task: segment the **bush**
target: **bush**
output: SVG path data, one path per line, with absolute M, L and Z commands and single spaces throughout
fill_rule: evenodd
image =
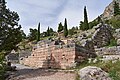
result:
M 109 45 L 108 43 L 108 47 L 117 46 L 117 40 L 113 39 L 111 39 Z
M 116 70 L 112 70 L 109 72 L 109 76 L 114 80 L 120 80 L 120 76 L 117 72 Z
M 110 24 L 116 29 L 120 28 L 120 15 L 116 15 L 118 16 L 113 17 L 110 19 L 105 21 L 105 23 Z
M 0 79 L 3 80 L 4 80 L 5 69 L 4 65 L 5 65 L 3 61 L 4 61 L 4 53 L 2 52 L 0 52 Z
M 101 67 L 104 71 L 108 72 L 110 77 L 113 79 L 111 80 L 120 80 L 120 66 L 119 68 L 120 64 L 120 61 L 115 62 L 117 63 L 112 63 L 112 61 L 107 62 L 109 63 L 104 63 Z M 113 67 L 113 65 L 114 65 L 114 66 Z

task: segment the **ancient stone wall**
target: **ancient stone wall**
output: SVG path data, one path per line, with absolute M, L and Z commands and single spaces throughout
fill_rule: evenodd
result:
M 113 39 L 113 32 L 112 34 L 113 30 L 112 27 L 108 26 L 110 25 L 104 24 L 100 24 L 96 26 L 98 26 L 98 28 L 96 28 L 96 30 L 92 37 L 93 42 L 95 46 L 99 47 L 103 47 L 109 44 L 111 39 Z
M 76 61 L 77 62 L 80 62 L 86 59 L 87 57 L 87 56 L 82 50 L 78 50 L 78 47 L 77 49 L 75 44 L 66 42 L 68 44 L 63 44 L 61 43 L 63 42 L 59 42 L 62 44 L 56 45 L 55 44 L 54 40 L 53 42 L 51 42 L 47 44 L 40 45 L 37 49 L 33 49 L 33 52 L 30 57 L 29 55 L 28 58 L 22 58 L 24 59 L 20 61 L 20 63 L 26 65 L 34 67 L 45 68 L 64 68 L 62 69 L 69 68 L 75 66 Z

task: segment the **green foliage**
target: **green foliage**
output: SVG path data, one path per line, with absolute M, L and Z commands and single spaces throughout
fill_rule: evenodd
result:
M 48 37 L 51 36 L 55 35 L 54 34 L 54 33 L 53 29 L 48 27 L 47 32 L 46 32 Z
M 79 28 L 80 30 L 84 30 L 84 28 L 83 21 L 80 21 Z
M 4 80 L 5 68 L 4 63 L 3 63 L 5 56 L 4 58 L 4 53 L 2 52 L 0 52 L 0 80 Z
M 113 79 L 111 80 L 120 80 L 120 66 L 119 68 L 120 64 L 120 61 L 118 61 L 114 63 L 111 62 L 113 61 L 109 61 L 109 62 L 103 64 L 101 67 L 104 71 L 108 72 L 110 77 Z M 113 65 L 114 65 L 114 66 L 113 67 Z
M 109 72 L 109 76 L 113 79 L 111 80 L 120 80 L 120 75 L 118 74 L 116 70 L 112 70 Z
M 110 24 L 116 29 L 120 28 L 120 15 L 116 15 L 118 16 L 112 17 L 110 20 L 104 21 L 108 24 Z
M 54 32 L 55 33 L 51 27 L 49 30 L 50 34 L 50 36 L 54 36 Z
M 50 30 L 48 26 L 47 32 L 47 36 L 50 36 Z
M 37 40 L 37 37 L 38 31 L 39 30 L 35 29 L 30 28 L 30 30 L 29 28 L 30 32 L 28 36 L 29 41 Z
M 67 23 L 67 19 L 65 17 L 64 28 L 64 36 L 67 37 L 68 35 Z
M 116 41 L 113 37 L 113 39 L 111 39 L 109 44 L 107 45 L 108 47 L 117 46 L 117 39 Z
M 89 28 L 88 20 L 86 7 L 85 5 L 84 10 L 84 26 L 83 30 L 88 30 Z
M 40 41 L 40 22 L 38 25 L 38 30 L 37 37 L 37 41 Z
M 69 29 L 68 34 L 71 36 L 75 34 L 77 34 L 78 27 L 71 27 L 73 28 Z
M 16 49 L 17 48 L 16 45 L 20 42 L 21 42 L 23 38 L 23 34 L 24 34 L 22 30 L 21 32 L 21 25 L 18 26 L 19 16 L 16 12 L 12 11 L 10 11 L 10 10 L 6 8 L 6 4 L 5 0 L 2 0 L 0 4 L 1 6 L 0 13 L 1 11 L 0 16 L 0 52 L 3 50 L 7 51 L 11 51 L 12 49 Z
M 97 24 L 102 23 L 102 20 L 100 16 L 99 15 L 96 19 L 91 22 L 89 22 L 89 29 L 91 29 L 95 26 L 97 26 Z
M 61 22 L 60 21 L 58 28 L 58 32 L 61 32 L 63 30 L 63 26 Z
M 88 19 L 86 7 L 85 5 L 84 10 L 84 22 L 80 21 L 80 27 L 79 25 L 80 30 L 86 30 L 90 29 L 89 22 L 88 24 Z
M 41 39 L 45 39 L 49 37 L 54 36 L 56 32 L 51 28 L 48 27 L 47 31 L 42 32 L 40 35 Z
M 89 22 L 89 28 L 91 29 L 95 26 L 97 26 L 98 22 L 94 20 L 95 21 Z
M 41 38 L 47 37 L 47 32 L 43 32 L 40 34 Z
M 119 2 L 118 4 L 115 0 L 114 5 L 114 16 L 119 15 L 120 15 L 120 13 Z

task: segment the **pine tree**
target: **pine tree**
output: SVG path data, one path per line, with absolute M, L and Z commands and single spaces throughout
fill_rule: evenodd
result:
M 20 42 L 22 41 L 23 37 L 21 29 L 21 25 L 20 27 L 18 23 L 19 21 L 19 14 L 18 16 L 17 12 L 11 11 L 8 9 L 7 9 L 5 0 L 0 0 L 0 53 L 2 50 L 7 51 L 11 51 L 13 49 L 17 49 L 17 46 L 16 45 Z
M 38 25 L 38 30 L 37 37 L 37 41 L 40 41 L 40 22 Z
M 58 32 L 61 32 L 63 29 L 62 23 L 60 21 L 58 28 Z
M 120 13 L 119 2 L 118 4 L 115 0 L 114 5 L 114 16 L 119 15 L 120 15 Z
M 84 26 L 83 30 L 88 30 L 89 28 L 88 20 L 86 7 L 85 5 L 84 10 Z
M 68 35 L 67 23 L 67 19 L 65 17 L 64 28 L 64 37 L 67 37 Z

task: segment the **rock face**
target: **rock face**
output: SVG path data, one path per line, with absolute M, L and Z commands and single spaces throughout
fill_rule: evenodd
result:
M 114 3 L 115 1 L 120 4 L 120 0 L 113 0 L 105 9 L 103 14 L 100 16 L 104 19 L 110 19 L 114 14 Z
M 107 73 L 100 68 L 92 66 L 87 66 L 89 67 L 86 67 L 82 69 L 79 71 L 80 79 L 81 80 L 111 80 L 111 77 L 110 79 L 108 74 L 109 73 Z
M 95 32 L 92 37 L 93 42 L 95 46 L 100 47 L 106 46 L 110 41 L 113 37 L 112 33 L 113 31 L 113 29 L 109 26 L 106 24 L 98 24 Z

